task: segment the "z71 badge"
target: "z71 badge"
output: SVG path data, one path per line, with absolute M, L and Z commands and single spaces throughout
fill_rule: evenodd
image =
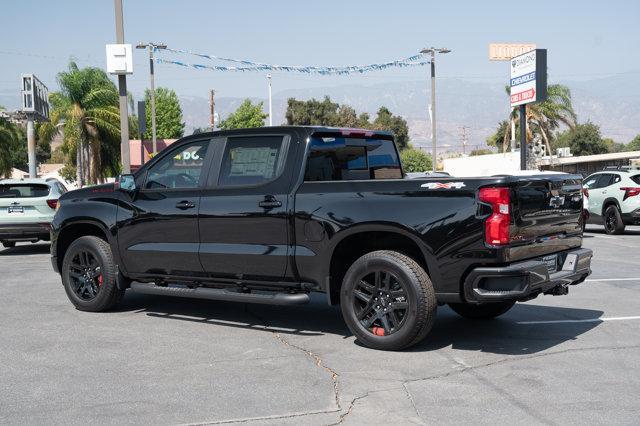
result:
M 426 183 L 421 185 L 422 188 L 435 189 L 459 189 L 466 186 L 463 182 L 450 182 L 446 183 L 434 182 L 429 182 L 431 183 Z

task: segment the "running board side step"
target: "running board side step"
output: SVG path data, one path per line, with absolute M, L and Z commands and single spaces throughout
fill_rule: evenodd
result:
M 177 286 L 168 286 L 164 287 L 151 283 L 145 283 L 133 282 L 130 287 L 135 292 L 144 294 L 172 296 L 210 300 L 217 300 L 237 302 L 276 305 L 299 305 L 308 303 L 310 300 L 308 293 L 279 293 L 275 292 L 267 293 L 243 293 L 227 289 L 220 289 L 201 287 L 192 288 Z

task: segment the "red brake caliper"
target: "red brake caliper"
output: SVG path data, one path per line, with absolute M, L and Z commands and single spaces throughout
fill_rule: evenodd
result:
M 101 273 L 98 277 L 98 282 L 100 287 L 103 283 L 103 277 Z
M 385 334 L 384 328 L 375 326 L 372 329 L 373 334 L 379 336 L 384 336 Z

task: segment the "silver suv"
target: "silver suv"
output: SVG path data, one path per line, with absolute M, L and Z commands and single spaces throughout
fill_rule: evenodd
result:
M 635 169 L 619 169 L 615 170 L 605 170 L 588 176 L 584 181 L 584 187 L 588 192 L 589 204 L 588 208 L 590 215 L 588 223 L 604 224 L 605 230 L 608 234 L 619 234 L 624 232 L 625 226 L 630 225 L 640 225 L 640 170 Z
M 27 241 L 36 242 L 40 240 L 49 240 L 50 225 L 55 213 L 59 197 L 67 191 L 66 187 L 56 179 L 5 179 L 0 181 L 0 241 L 6 248 L 13 247 L 17 241 Z

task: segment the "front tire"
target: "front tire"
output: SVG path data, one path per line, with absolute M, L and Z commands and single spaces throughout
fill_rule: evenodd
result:
M 124 290 L 119 289 L 117 285 L 117 270 L 109 244 L 100 238 L 93 236 L 83 236 L 74 241 L 67 250 L 64 257 L 61 272 L 63 285 L 69 299 L 78 310 L 94 312 L 106 311 L 114 307 L 121 299 L 124 294 Z
M 344 278 L 341 290 L 341 310 L 347 325 L 358 341 L 368 347 L 383 350 L 400 350 L 420 342 L 430 331 L 435 321 L 437 303 L 433 286 L 424 269 L 410 257 L 394 251 L 381 250 L 366 254 L 355 261 L 348 270 Z
M 625 229 L 625 225 L 623 222 L 619 209 L 614 205 L 611 205 L 605 209 L 604 216 L 604 224 L 606 233 L 611 235 L 622 234 Z
M 477 305 L 462 303 L 449 303 L 450 308 L 458 314 L 469 319 L 492 319 L 506 313 L 508 311 L 514 306 L 516 302 L 495 302 L 491 303 L 488 303 Z

